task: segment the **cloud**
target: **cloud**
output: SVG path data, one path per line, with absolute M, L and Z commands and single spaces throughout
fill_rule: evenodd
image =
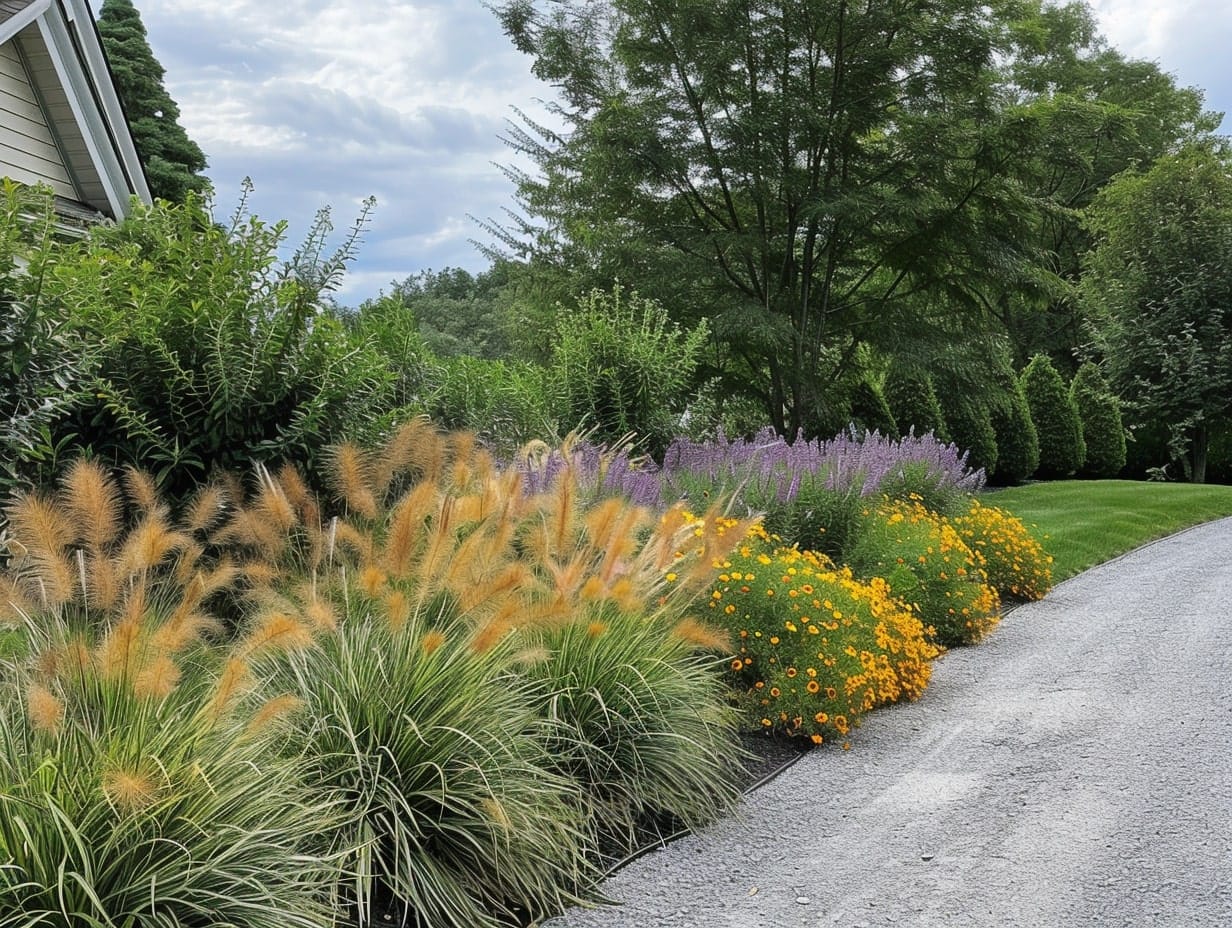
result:
M 246 175 L 256 184 L 250 207 L 265 220 L 288 219 L 292 243 L 306 232 L 317 209 L 331 204 L 338 225 L 344 230 L 368 194 L 379 201 L 362 249 L 341 295 L 354 303 L 421 269 L 454 265 L 477 271 L 488 264 L 468 239 L 491 240 L 469 217 L 498 218 L 513 204 L 513 186 L 497 165 L 514 162 L 512 152 L 499 140 L 514 106 L 546 125 L 558 124 L 540 101 L 553 99 L 553 90 L 530 76 L 530 59 L 515 51 L 494 17 L 478 0 L 140 0 L 139 5 L 155 53 L 167 70 L 166 85 L 181 107 L 183 125 L 208 155 L 220 212 L 230 212 Z M 1157 60 L 1184 83 L 1204 87 L 1210 108 L 1232 111 L 1232 77 L 1223 64 L 1232 41 L 1232 6 L 1225 0 L 1093 0 L 1106 35 L 1128 55 Z
M 292 246 L 306 232 L 318 208 L 332 205 L 336 224 L 344 230 L 370 194 L 379 200 L 363 245 L 341 294 L 355 302 L 423 268 L 455 265 L 478 271 L 488 263 L 468 240 L 489 238 L 469 216 L 492 217 L 513 201 L 513 187 L 497 165 L 513 160 L 500 138 L 514 106 L 550 120 L 538 99 L 551 99 L 551 90 L 530 76 L 530 60 L 514 50 L 491 13 L 474 0 L 427 0 L 413 3 L 384 0 L 214 0 L 145 0 L 140 7 L 154 52 L 167 70 L 167 87 L 180 105 L 183 125 L 208 155 L 218 214 L 232 211 L 245 176 L 256 185 L 249 207 L 264 219 L 288 219 Z
M 1232 47 L 1232 6 L 1225 0 L 1094 0 L 1091 4 L 1099 19 L 1103 32 L 1113 45 L 1129 56 L 1158 62 L 1163 70 L 1173 74 L 1181 85 L 1197 87 L 1205 92 L 1207 108 L 1227 113 L 1232 112 L 1232 73 L 1226 65 L 1227 50 Z M 1232 122 L 1225 118 L 1224 131 L 1232 127 Z

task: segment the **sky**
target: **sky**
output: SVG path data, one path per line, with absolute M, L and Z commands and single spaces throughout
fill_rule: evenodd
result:
M 166 70 L 165 84 L 180 107 L 182 125 L 207 154 L 218 216 L 230 215 L 238 202 L 245 176 L 254 183 L 249 210 L 265 220 L 287 219 L 289 245 L 299 244 L 320 207 L 331 207 L 338 245 L 370 194 L 378 202 L 358 254 L 337 297 L 352 306 L 418 271 L 452 266 L 478 272 L 489 264 L 472 242 L 491 243 L 492 237 L 475 220 L 501 219 L 514 205 L 514 185 L 500 169 L 514 158 L 502 140 L 517 109 L 542 122 L 553 90 L 530 75 L 531 60 L 514 49 L 491 12 L 474 0 L 136 0 L 155 55 Z M 1209 109 L 1232 112 L 1232 4 L 1225 0 L 1091 0 L 1106 38 L 1127 55 L 1156 61 L 1183 84 L 1204 89 Z

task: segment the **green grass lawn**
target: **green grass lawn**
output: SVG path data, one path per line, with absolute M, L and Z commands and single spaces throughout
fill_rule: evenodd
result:
M 1056 583 L 1134 548 L 1187 527 L 1232 514 L 1232 486 L 1109 480 L 1095 481 L 1055 481 L 1012 488 L 985 495 L 985 502 L 1008 510 L 1032 527 L 1054 560 L 1053 570 Z

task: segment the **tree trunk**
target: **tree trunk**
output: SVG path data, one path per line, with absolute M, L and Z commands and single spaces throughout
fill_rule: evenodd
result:
M 1206 424 L 1200 424 L 1194 428 L 1192 443 L 1192 475 L 1191 479 L 1193 483 L 1206 483 L 1206 469 L 1209 440 L 1209 432 Z

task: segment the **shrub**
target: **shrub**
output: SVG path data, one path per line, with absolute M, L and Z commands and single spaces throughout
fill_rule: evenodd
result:
M 851 421 L 854 428 L 858 431 L 879 433 L 893 440 L 899 439 L 899 427 L 885 397 L 880 389 L 867 379 L 862 379 L 854 389 L 851 402 Z
M 218 225 L 200 203 L 191 197 L 186 204 L 142 206 L 117 227 L 96 226 L 81 245 L 64 247 L 45 277 L 45 296 L 72 307 L 74 325 L 98 346 L 99 360 L 88 397 L 63 428 L 76 434 L 74 442 L 105 459 L 149 468 L 173 495 L 185 493 L 213 468 L 248 467 L 251 461 L 294 458 L 312 473 L 326 443 L 380 428 L 391 403 L 391 375 L 379 355 L 351 340 L 341 323 L 326 311 L 324 297 L 339 282 L 365 217 L 335 256 L 321 258 L 322 242 L 330 227 L 323 212 L 294 260 L 280 266 L 276 257 L 285 236 L 285 223 L 270 225 L 237 213 L 229 227 Z
M 127 532 L 119 490 L 99 466 L 79 462 L 66 476 L 60 499 L 27 494 L 10 505 L 12 566 L 0 580 L 0 605 L 21 619 L 30 659 L 4 674 L 0 712 L 0 924 L 129 925 L 140 928 L 198 924 L 206 911 L 211 922 L 255 926 L 327 926 L 334 923 L 327 890 L 335 877 L 335 862 L 317 852 L 323 836 L 336 824 L 330 801 L 307 791 L 298 759 L 280 760 L 272 745 L 281 737 L 279 719 L 296 706 L 286 695 L 266 700 L 248 681 L 252 654 L 281 644 L 260 632 L 242 639 L 228 652 L 211 653 L 200 645 L 201 632 L 213 623 L 205 609 L 211 595 L 235 576 L 202 563 L 191 526 L 171 526 L 140 474 L 129 479 L 137 505 Z
M 593 428 L 596 439 L 611 444 L 633 432 L 648 452 L 659 456 L 674 436 L 677 417 L 684 409 L 707 333 L 704 323 L 688 332 L 671 323 L 665 310 L 654 301 L 641 298 L 635 291 L 626 296 L 618 284 L 610 293 L 596 290 L 559 314 L 553 342 L 552 373 L 562 394 L 561 418 L 568 428 Z
M 1001 596 L 1027 600 L 1042 599 L 1052 588 L 1051 564 L 1053 560 L 1019 519 L 1003 509 L 984 505 L 978 500 L 972 500 L 970 512 L 952 520 L 953 527 L 972 552 L 982 558 L 988 582 Z
M 953 392 L 947 398 L 943 408 L 947 429 L 954 444 L 965 453 L 968 464 L 973 468 L 981 469 L 986 473 L 994 471 L 998 461 L 998 449 L 995 432 L 988 405 L 962 392 Z
M 927 685 L 936 649 L 926 641 L 923 624 L 891 596 L 883 580 L 857 581 L 848 568 L 837 569 L 823 557 L 794 548 L 775 548 L 764 538 L 754 538 L 723 560 L 709 602 L 710 611 L 738 636 L 738 650 L 731 662 L 733 684 L 742 697 L 750 727 L 771 728 L 821 744 L 825 738 L 845 737 L 865 712 L 884 704 L 918 697 Z
M 994 430 L 997 448 L 997 463 L 992 477 L 1000 485 L 1014 485 L 1031 476 L 1038 469 L 1040 454 L 1039 440 L 1021 384 L 1014 374 L 1007 359 L 994 365 L 993 380 L 1000 393 L 989 404 L 990 420 Z
M 54 237 L 55 217 L 49 190 L 24 188 L 5 178 L 0 187 L 0 360 L 0 494 L 19 486 L 45 484 L 53 478 L 66 438 L 53 436 L 60 421 L 82 398 L 96 362 L 94 347 L 69 326 L 69 314 L 63 304 L 44 295 L 43 284 L 61 246 Z
M 431 363 L 428 374 L 429 388 L 425 398 L 425 409 L 434 421 L 446 429 L 472 431 L 496 451 L 509 454 L 532 440 L 554 440 L 557 432 L 554 410 L 553 385 L 545 369 L 529 362 L 489 361 L 465 355 Z
M 949 442 L 949 435 L 932 381 L 925 370 L 900 363 L 895 363 L 887 376 L 884 391 L 885 399 L 900 430 L 905 432 L 912 430 L 919 436 L 930 432 L 943 442 Z
M 343 319 L 356 343 L 365 344 L 380 355 L 392 376 L 392 401 L 395 408 L 422 410 L 433 390 L 435 358 L 418 329 L 418 322 L 409 306 L 396 296 L 384 296 L 365 301 L 355 313 L 344 315 Z
M 1109 478 L 1117 476 L 1125 466 L 1127 457 L 1125 433 L 1118 399 L 1112 394 L 1099 368 L 1088 361 L 1080 367 L 1071 384 L 1070 392 L 1080 420 L 1086 455 L 1081 471 L 1084 476 Z
M 889 502 L 869 512 L 850 554 L 851 566 L 857 577 L 884 577 L 893 596 L 909 604 L 938 644 L 947 648 L 979 641 L 999 621 L 997 593 L 987 582 L 981 555 L 971 550 L 947 520 L 923 507 L 918 501 Z
M 1036 355 L 1022 372 L 1021 380 L 1032 418 L 1038 434 L 1040 449 L 1039 476 L 1047 478 L 1061 478 L 1072 475 L 1082 466 L 1085 458 L 1085 450 L 1078 410 L 1059 373 L 1045 355 Z

